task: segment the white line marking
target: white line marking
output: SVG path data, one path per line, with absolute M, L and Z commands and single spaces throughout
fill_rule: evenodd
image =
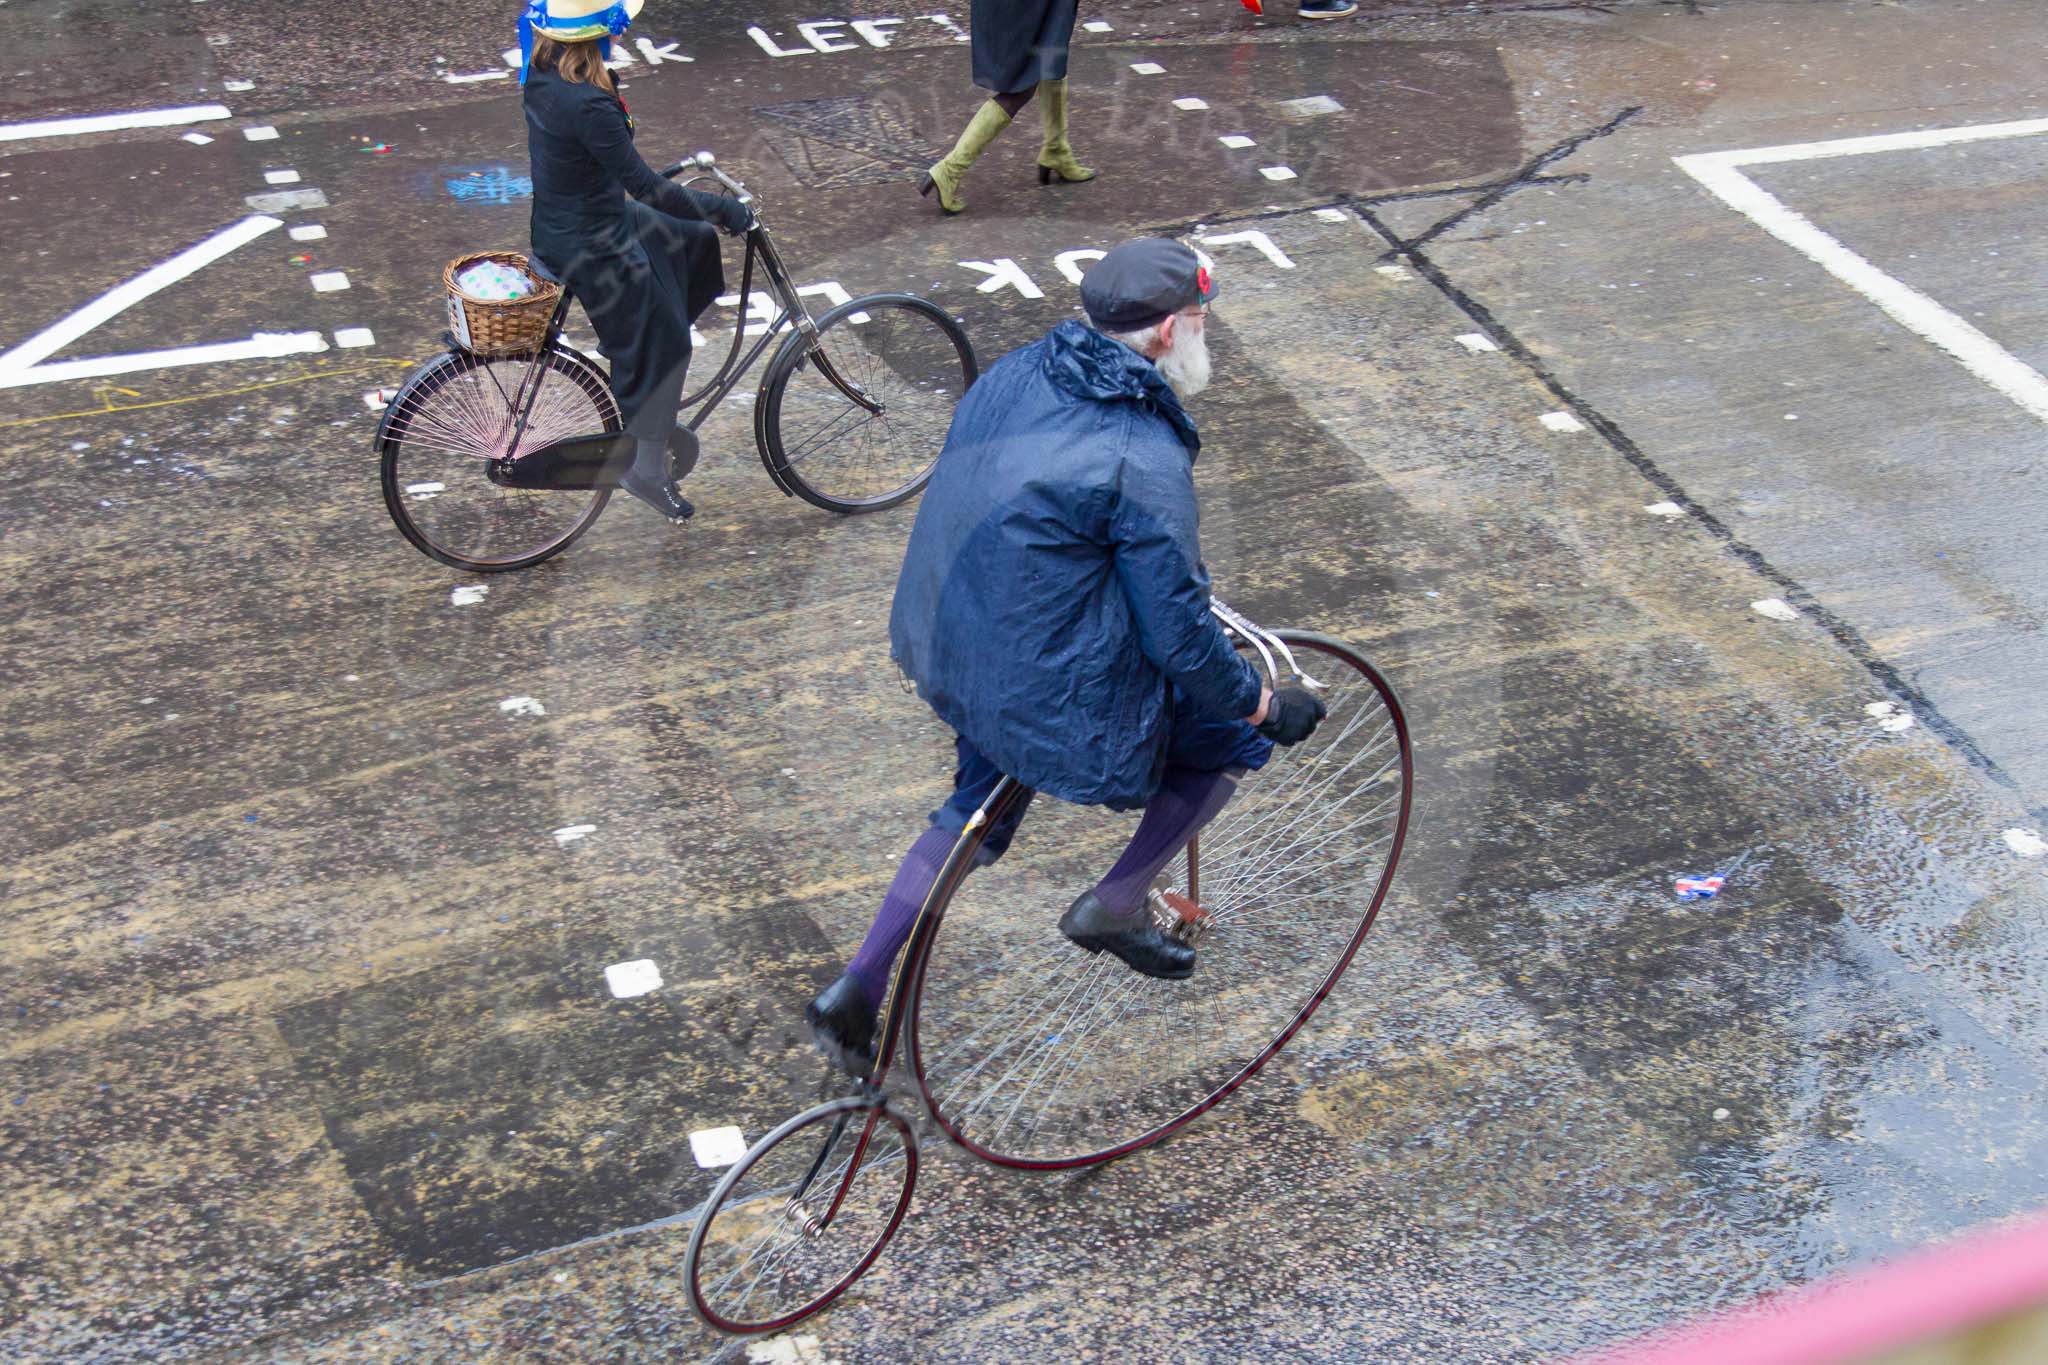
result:
M 324 208 L 330 203 L 320 189 L 299 190 L 285 190 L 245 196 L 244 201 L 249 207 L 263 213 L 276 213 Z
M 223 82 L 223 89 L 229 92 L 243 92 L 254 89 L 254 82 L 249 80 L 230 79 Z
M 1269 180 L 1276 181 L 1284 181 L 1296 178 L 1296 172 L 1290 168 L 1283 165 L 1264 167 L 1260 168 L 1260 174 Z
M 745 1154 L 747 1146 L 742 1130 L 737 1125 L 694 1131 L 688 1135 L 693 1157 L 701 1168 L 711 1169 L 727 1167 L 737 1163 Z
M 373 331 L 368 328 L 356 327 L 339 329 L 333 334 L 335 346 L 342 348 L 361 348 L 373 345 L 375 340 Z
M 580 824 L 560 828 L 554 831 L 554 838 L 559 846 L 564 846 L 582 839 L 595 832 L 597 827 L 593 824 Z M 479 588 L 479 594 L 483 589 Z
M 249 127 L 244 130 L 244 135 L 247 140 L 253 142 L 275 140 L 280 136 L 278 130 L 273 126 L 264 125 Z
M 276 218 L 258 215 L 248 218 L 196 244 L 112 290 L 0 355 L 0 371 L 19 371 L 31 367 L 141 301 L 263 235 L 284 225 Z
M 544 705 L 531 696 L 519 696 L 506 699 L 499 703 L 501 712 L 513 715 L 543 716 L 547 713 Z
M 603 972 L 614 998 L 634 998 L 659 988 L 663 983 L 658 967 L 653 961 L 644 959 L 607 966 Z
M 2023 857 L 2038 858 L 2048 853 L 2048 842 L 2035 832 L 2021 827 L 2005 829 L 2002 835 L 2004 841 L 2013 852 Z
M 459 84 L 475 83 L 509 78 L 513 73 L 506 71 L 491 71 L 471 74 L 449 74 L 442 77 L 446 83 Z
M 78 117 L 0 125 L 0 142 L 148 127 L 174 126 L 229 118 L 233 115 L 225 106 L 214 104 L 106 115 Z
M 1247 148 L 1257 145 L 1254 139 L 1248 136 L 1240 134 L 1220 135 L 1217 140 L 1225 147 L 1233 150 Z
M 1346 222 L 1346 215 L 1342 210 L 1334 208 L 1321 208 L 1314 211 L 1314 217 L 1320 220 L 1330 222 Z
M 1293 117 L 1305 118 L 1343 112 L 1345 107 L 1333 97 L 1326 95 L 1316 95 L 1281 101 L 1278 106 L 1284 114 Z
M 1159 64 L 1151 62 L 1130 63 L 1130 69 L 1139 75 L 1152 75 L 1163 74 L 1166 68 Z
M 1186 111 L 1197 111 L 1209 108 L 1208 102 L 1200 98 L 1191 96 L 1177 98 L 1172 102 L 1174 107 Z
M 1784 622 L 1796 621 L 1800 618 L 1797 610 L 1780 599 L 1768 598 L 1754 601 L 1750 604 L 1752 611 L 1768 619 Z
M 316 292 L 334 292 L 349 289 L 351 285 L 345 273 L 341 271 L 319 272 L 308 277 L 310 283 Z
M 182 135 L 182 140 L 194 145 L 209 145 L 215 140 L 207 135 L 195 132 L 189 132 Z
M 1656 503 L 1645 505 L 1643 510 L 1647 513 L 1669 519 L 1675 519 L 1684 515 L 1684 507 L 1672 501 L 1661 501 Z
M 1680 156 L 1674 163 L 1726 203 L 1869 299 L 1901 325 L 1946 352 L 1972 374 L 2040 420 L 2048 423 L 2048 379 L 1962 318 L 1925 295 L 1880 270 L 1796 212 L 1744 175 L 1738 167 L 1953 145 L 1959 143 L 2048 133 L 2048 119 L 2032 120 Z
M 1492 339 L 1481 333 L 1458 334 L 1454 339 L 1467 350 L 1475 353 L 1494 352 L 1499 349 Z
M 446 484 L 436 481 L 425 481 L 406 485 L 405 491 L 409 497 L 419 500 L 426 500 L 445 492 Z M 455 592 L 461 592 L 465 589 L 457 588 Z
M 302 175 L 294 169 L 265 170 L 265 179 L 267 183 L 275 185 L 283 185 L 301 183 Z
M 324 239 L 328 235 L 325 227 L 316 223 L 291 227 L 288 231 L 290 238 L 295 241 L 308 241 Z
M 1538 419 L 1544 427 L 1554 432 L 1573 432 L 1585 430 L 1583 424 L 1569 412 L 1558 411 L 1544 414 Z
M 1113 31 L 1113 26 L 1105 21 L 1097 20 L 1085 21 L 1081 26 L 1085 32 L 1100 33 Z
M 190 365 L 254 359 L 267 359 L 327 351 L 329 345 L 319 331 L 291 333 L 258 333 L 244 340 L 76 360 L 44 363 L 22 368 L 0 369 L 0 389 Z
M 1264 233 L 1253 229 L 1226 234 L 1204 236 L 1198 239 L 1206 245 L 1221 247 L 1236 244 L 1246 244 L 1257 250 L 1275 265 L 1283 269 L 1295 269 L 1295 263 Z

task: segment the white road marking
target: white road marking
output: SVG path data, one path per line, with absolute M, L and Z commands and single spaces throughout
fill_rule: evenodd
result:
M 375 340 L 373 331 L 368 328 L 356 327 L 339 329 L 333 334 L 335 346 L 342 348 L 361 348 L 373 345 Z
M 1544 428 L 1557 432 L 1575 432 L 1585 430 L 1584 425 L 1570 412 L 1559 411 L 1543 414 L 1539 419 Z
M 544 705 L 531 696 L 518 696 L 503 700 L 498 704 L 501 712 L 513 715 L 543 716 L 547 713 Z
M 1130 63 L 1130 69 L 1139 75 L 1152 75 L 1163 74 L 1166 68 L 1159 64 L 1151 62 Z
M 316 292 L 335 292 L 348 289 L 351 285 L 345 273 L 341 271 L 318 272 L 307 278 Z
M 564 846 L 582 839 L 595 832 L 597 827 L 593 824 L 579 824 L 560 828 L 554 831 L 554 838 L 559 846 Z
M 1217 140 L 1225 147 L 1233 150 L 1247 148 L 1257 145 L 1254 139 L 1248 136 L 1240 134 L 1232 134 L 1228 135 L 1220 135 Z
M 195 132 L 189 132 L 182 135 L 182 140 L 194 145 L 209 145 L 215 140 L 207 135 Z
M 1296 172 L 1284 165 L 1264 167 L 1260 168 L 1260 174 L 1271 181 L 1283 181 L 1296 179 Z
M 1257 250 L 1276 266 L 1285 269 L 1295 269 L 1295 263 L 1264 233 L 1253 229 L 1228 234 L 1205 236 L 1198 239 L 1204 244 L 1218 247 L 1236 244 L 1247 244 Z
M 253 142 L 275 140 L 280 136 L 278 130 L 273 126 L 252 126 L 243 130 L 246 140 Z
M 1373 267 L 1376 273 L 1391 280 L 1406 281 L 1414 278 L 1411 272 L 1404 266 L 1392 264 Z
M 608 966 L 604 971 L 606 981 L 614 997 L 623 999 L 640 996 L 659 988 L 663 983 L 659 970 L 654 961 L 642 959 Z
M 1782 600 L 1775 597 L 1754 601 L 1750 604 L 1752 611 L 1768 619 L 1784 622 L 1796 621 L 1800 618 L 1797 610 Z
M 1084 21 L 1081 26 L 1085 32 L 1100 33 L 1113 31 L 1113 26 L 1107 22 L 1099 20 Z
M 1661 501 L 1656 503 L 1645 505 L 1643 510 L 1647 513 L 1669 519 L 1684 516 L 1684 509 L 1681 505 L 1671 501 Z
M 408 496 L 416 500 L 427 500 L 445 492 L 446 484 L 436 481 L 425 481 L 406 485 L 405 490 Z
M 1345 107 L 1335 99 L 1327 95 L 1315 95 L 1306 97 L 1281 101 L 1278 106 L 1286 115 L 1304 118 L 1343 112 Z
M 442 77 L 446 83 L 457 84 L 475 83 L 509 78 L 513 73 L 506 71 L 491 71 L 482 73 L 464 74 L 449 74 Z
M 1000 257 L 992 262 L 971 260 L 957 262 L 961 267 L 984 272 L 988 277 L 977 285 L 978 292 L 994 292 L 1005 287 L 1013 287 L 1024 297 L 1032 299 L 1044 298 L 1044 293 L 1012 258 Z
M 746 1349 L 746 1358 L 750 1365 L 841 1365 L 838 1357 L 828 1357 L 816 1335 L 806 1333 L 797 1335 L 780 1335 L 749 1343 Z
M 254 89 L 254 82 L 249 80 L 233 79 L 223 81 L 223 89 L 229 92 L 244 92 Z
M 467 584 L 458 586 L 451 590 L 450 599 L 452 605 L 459 606 L 474 604 L 484 599 L 489 590 L 487 584 Z M 437 483 L 430 485 L 435 491 L 442 491 L 443 485 Z M 559 830 L 555 832 L 559 842 L 564 831 Z M 595 827 L 570 827 L 582 829 L 586 832 Z M 421 484 L 408 487 L 409 492 Z
M 324 239 L 328 234 L 324 226 L 316 224 L 293 226 L 288 230 L 288 234 L 292 240 L 300 242 Z
M 728 1167 L 738 1162 L 746 1154 L 747 1144 L 742 1130 L 735 1125 L 694 1131 L 688 1135 L 693 1156 L 700 1168 L 713 1169 Z
M 265 170 L 265 179 L 267 183 L 275 185 L 283 185 L 301 183 L 302 175 L 294 169 Z
M 1932 147 L 2048 133 L 2048 119 L 2030 120 L 1678 156 L 1674 163 L 1723 201 L 1875 303 L 1895 321 L 1952 356 L 1966 370 L 2040 420 L 2048 423 L 2048 377 L 2024 363 L 1974 326 L 1929 297 L 1880 270 L 1745 176 L 1739 167 Z
M 268 193 L 245 196 L 244 202 L 251 208 L 263 213 L 276 213 L 328 207 L 329 201 L 320 189 L 282 190 Z
M 2004 841 L 2013 852 L 2023 857 L 2038 858 L 2048 853 L 2048 843 L 2037 832 L 2019 827 L 2004 830 L 2002 836 Z
M 1867 715 L 1875 719 L 1882 730 L 1893 733 L 1899 733 L 1912 727 L 1915 723 L 1913 715 L 1894 701 L 1883 701 L 1869 704 L 1864 708 Z
M 258 333 L 244 340 L 68 361 L 48 362 L 22 368 L 0 369 L 0 389 L 129 373 L 163 368 L 254 359 L 268 359 L 327 351 L 329 346 L 320 332 Z
M 1334 208 L 1321 208 L 1314 211 L 1314 217 L 1320 220 L 1330 222 L 1344 222 L 1347 216 L 1342 210 Z
M 232 114 L 224 105 L 213 104 L 94 116 L 86 116 L 0 125 L 0 142 L 138 128 L 172 126 L 231 118 Z
M 1186 111 L 1197 111 L 1209 108 L 1208 102 L 1198 97 L 1189 96 L 1177 98 L 1171 102 L 1176 108 Z
M 1468 351 L 1476 353 L 1498 351 L 1498 346 L 1491 338 L 1481 333 L 1458 334 L 1454 339 Z

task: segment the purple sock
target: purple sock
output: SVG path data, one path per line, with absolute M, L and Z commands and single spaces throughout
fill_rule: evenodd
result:
M 1189 840 L 1221 810 L 1234 792 L 1238 773 L 1231 770 L 1202 771 L 1186 768 L 1169 768 L 1153 798 L 1147 805 L 1132 839 L 1109 873 L 1094 887 L 1095 894 L 1114 914 L 1129 915 L 1141 908 L 1154 878 Z
M 858 952 L 846 968 L 855 977 L 871 1005 L 879 1007 L 885 997 L 893 964 L 915 923 L 916 918 L 958 836 L 939 827 L 930 827 L 914 842 L 897 873 Z

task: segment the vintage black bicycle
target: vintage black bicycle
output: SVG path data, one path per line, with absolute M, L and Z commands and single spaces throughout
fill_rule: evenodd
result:
M 631 455 L 604 369 L 562 339 L 572 299 L 564 287 L 539 349 L 527 355 L 488 358 L 456 343 L 418 367 L 389 402 L 376 434 L 385 502 L 396 525 L 412 544 L 441 563 L 480 573 L 535 565 L 567 549 L 596 522 Z M 778 489 L 832 512 L 859 513 L 895 506 L 915 496 L 929 479 L 957 402 L 979 373 L 973 349 L 960 323 L 937 304 L 911 293 L 880 293 L 852 299 L 813 318 L 745 186 L 722 171 L 705 151 L 663 171 L 664 176 L 712 182 L 756 211 L 746 233 L 740 299 L 746 305 L 758 267 L 781 312 L 746 349 L 753 328 L 741 321 L 719 371 L 681 404 L 696 411 L 678 423 L 693 434 L 770 346 L 775 346 L 756 396 L 753 428 L 760 457 Z
M 1098 810 L 1042 801 L 1027 836 L 1002 861 L 968 876 L 987 831 L 1033 793 L 1005 777 L 969 822 L 933 885 L 896 975 L 874 1073 L 849 1094 L 803 1111 L 763 1136 L 729 1169 L 698 1212 L 682 1270 L 695 1311 L 716 1330 L 744 1334 L 782 1330 L 830 1305 L 871 1266 L 905 1218 L 920 1159 L 913 1120 L 882 1087 L 900 1037 L 930 1117 L 950 1139 L 982 1159 L 1015 1169 L 1060 1170 L 1108 1161 L 1155 1144 L 1222 1101 L 1276 1055 L 1319 1007 L 1357 954 L 1387 895 L 1409 823 L 1413 766 L 1406 722 L 1393 689 L 1355 649 L 1326 635 L 1262 629 L 1219 602 L 1211 606 L 1241 649 L 1255 653 L 1271 681 L 1286 676 L 1319 692 L 1328 713 L 1315 734 L 1246 778 L 1233 802 L 1171 864 L 1148 898 L 1160 928 L 1198 946 L 1198 968 L 1185 980 L 1161 980 L 1130 972 L 1112 954 L 1085 955 L 1056 931 L 1057 912 L 1116 859 L 1130 827 Z

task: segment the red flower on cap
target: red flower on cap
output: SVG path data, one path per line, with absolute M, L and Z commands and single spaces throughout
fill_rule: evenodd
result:
M 1197 283 L 1199 293 L 1205 295 L 1210 291 L 1211 285 L 1209 272 L 1206 266 L 1198 266 Z

